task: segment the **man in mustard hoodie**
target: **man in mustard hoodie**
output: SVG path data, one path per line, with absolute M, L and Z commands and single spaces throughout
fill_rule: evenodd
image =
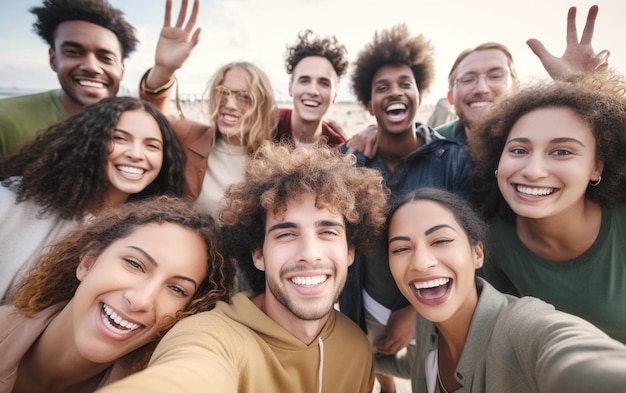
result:
M 279 392 L 372 392 L 374 380 L 372 352 L 366 338 L 360 329 L 333 307 L 348 277 L 348 267 L 353 263 L 356 250 L 367 252 L 385 221 L 387 194 L 378 171 L 369 168 L 355 167 L 354 156 L 341 156 L 329 147 L 299 148 L 269 143 L 261 147 L 247 167 L 248 179 L 226 191 L 227 204 L 222 213 L 225 244 L 249 280 L 253 292 L 237 293 L 230 303 L 220 302 L 213 311 L 198 314 L 182 320 L 164 337 L 154 353 L 147 369 L 105 388 L 102 392 Z

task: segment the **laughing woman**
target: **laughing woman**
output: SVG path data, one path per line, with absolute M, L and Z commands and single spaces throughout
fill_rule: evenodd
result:
M 197 312 L 212 309 L 218 300 L 227 301 L 233 288 L 234 266 L 221 256 L 216 225 L 210 216 L 197 213 L 188 203 L 176 198 L 161 196 L 108 209 L 91 223 L 68 234 L 42 254 L 16 290 L 13 305 L 0 306 L 0 392 L 89 392 L 145 367 L 157 340 L 179 319 Z
M 594 73 L 577 83 L 556 82 L 525 89 L 493 109 L 493 118 L 483 128 L 473 147 L 475 184 L 478 194 L 474 200 L 481 201 L 484 216 L 490 224 L 489 245 L 493 261 L 485 266 L 484 277 L 499 290 L 518 296 L 534 296 L 554 305 L 558 309 L 581 317 L 594 324 L 612 337 L 626 344 L 626 165 L 626 98 L 622 95 L 626 89 L 626 82 L 617 73 Z
M 130 97 L 112 97 L 93 105 L 44 131 L 36 139 L 12 155 L 0 160 L 0 211 L 0 298 L 4 299 L 7 291 L 28 268 L 46 245 L 76 226 L 90 220 L 105 208 L 154 195 L 182 196 L 183 180 L 183 153 L 165 117 L 152 105 Z
M 416 327 L 417 354 L 411 374 L 413 393 L 475 392 L 621 392 L 626 384 L 626 347 L 583 319 L 556 310 L 551 305 L 532 297 L 518 298 L 500 293 L 484 280 L 476 277 L 475 271 L 482 266 L 485 252 L 483 244 L 487 230 L 484 223 L 468 204 L 455 195 L 442 190 L 423 188 L 408 195 L 392 209 L 388 229 L 389 264 L 396 284 L 418 313 Z

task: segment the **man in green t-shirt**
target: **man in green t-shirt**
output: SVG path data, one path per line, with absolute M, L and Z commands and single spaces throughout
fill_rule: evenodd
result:
M 29 11 L 38 17 L 33 26 L 34 30 L 49 46 L 49 63 L 51 68 L 57 75 L 61 89 L 34 94 L 13 97 L 0 100 L 0 156 L 8 155 L 36 136 L 38 132 L 80 111 L 83 107 L 117 94 L 124 71 L 124 61 L 136 48 L 138 41 L 135 35 L 135 29 L 124 19 L 121 11 L 113 7 L 105 0 L 44 0 L 42 7 L 34 7 Z

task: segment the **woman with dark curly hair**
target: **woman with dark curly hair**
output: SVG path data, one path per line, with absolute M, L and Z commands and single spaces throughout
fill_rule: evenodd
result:
M 176 321 L 198 312 L 212 309 L 219 300 L 228 301 L 233 287 L 234 267 L 221 253 L 217 226 L 211 216 L 197 213 L 188 202 L 178 198 L 159 196 L 109 209 L 101 213 L 92 223 L 76 229 L 51 246 L 42 254 L 12 295 L 13 305 L 0 306 L 0 383 L 5 391 L 49 392 L 54 391 L 91 392 L 104 385 L 144 368 L 157 342 Z
M 491 221 L 490 247 L 492 259 L 484 268 L 485 277 L 500 290 L 517 295 L 535 296 L 553 304 L 556 308 L 585 318 L 614 338 L 626 343 L 626 245 L 624 241 L 626 220 L 626 132 L 626 99 L 623 95 L 626 85 L 623 78 L 613 73 L 601 73 L 588 76 L 574 83 L 556 82 L 526 89 L 501 104 L 482 128 L 477 143 L 473 148 L 475 199 L 481 206 L 485 217 Z
M 11 156 L 0 159 L 0 204 L 0 294 L 3 298 L 14 277 L 27 268 L 46 245 L 71 228 L 92 218 L 105 208 L 154 195 L 182 196 L 184 155 L 165 117 L 152 105 L 130 97 L 111 97 L 93 105 L 63 121 L 52 126 Z

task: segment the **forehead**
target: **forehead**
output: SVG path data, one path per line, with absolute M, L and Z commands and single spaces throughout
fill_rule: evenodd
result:
M 389 229 L 390 233 L 397 231 L 414 230 L 419 234 L 423 234 L 425 230 L 436 225 L 445 224 L 456 228 L 459 226 L 456 219 L 453 214 L 449 209 L 437 202 L 429 200 L 415 200 L 407 203 L 397 209 L 391 219 Z M 419 221 L 414 218 L 419 216 Z
M 344 222 L 343 217 L 340 213 L 333 212 L 326 208 L 319 208 L 315 206 L 315 194 L 308 193 L 296 198 L 291 198 L 286 201 L 285 208 L 283 212 L 275 214 L 270 210 L 267 215 L 267 227 L 278 222 L 291 222 L 297 225 L 304 225 L 314 223 L 323 220 L 330 220 Z
M 155 119 L 147 112 L 141 109 L 126 110 L 121 114 L 116 125 L 116 128 L 126 131 L 136 137 L 153 138 L 161 140 L 162 138 L 160 127 Z
M 59 24 L 55 32 L 55 47 L 70 42 L 75 43 L 87 48 L 106 50 L 110 52 L 121 54 L 121 45 L 117 37 L 113 31 L 93 23 L 84 21 L 66 21 Z
M 246 71 L 238 67 L 234 67 L 226 71 L 222 80 L 220 84 L 232 90 L 250 90 L 250 77 Z
M 327 58 L 319 56 L 308 56 L 299 61 L 293 71 L 293 75 L 294 79 L 301 77 L 321 78 L 332 79 L 337 79 L 337 75 L 331 62 Z
M 507 140 L 520 137 L 528 138 L 532 141 L 547 140 L 564 137 L 577 139 L 586 145 L 595 144 L 595 137 L 589 125 L 574 111 L 567 107 L 550 107 L 546 108 L 541 108 L 530 111 L 519 118 L 512 127 Z
M 457 75 L 462 75 L 468 73 L 478 73 L 476 74 L 484 73 L 496 68 L 500 68 L 509 69 L 509 61 L 506 55 L 501 51 L 497 49 L 487 49 L 483 50 L 479 50 L 471 53 L 461 61 L 457 67 Z
M 409 79 L 413 81 L 415 80 L 414 75 L 411 69 L 408 65 L 384 65 L 378 69 L 374 75 L 373 80 L 374 84 L 380 82 L 401 79 Z

